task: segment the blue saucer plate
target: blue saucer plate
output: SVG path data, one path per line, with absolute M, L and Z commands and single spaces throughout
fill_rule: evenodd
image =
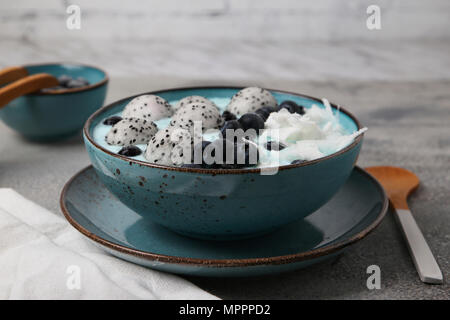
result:
M 383 189 L 376 180 L 361 168 L 355 167 L 346 183 L 331 200 L 318 210 L 306 218 L 288 225 L 266 235 L 245 240 L 227 241 L 209 241 L 190 238 L 175 233 L 144 219 L 123 204 L 105 188 L 94 171 L 93 166 L 89 166 L 77 174 L 67 183 L 62 192 L 60 202 L 63 213 L 71 225 L 98 245 L 113 255 L 128 261 L 151 268 L 167 272 L 200 276 L 245 276 L 277 273 L 302 268 L 335 256 L 340 253 L 349 245 L 361 240 L 379 224 L 385 215 L 388 207 L 388 200 Z M 274 204 L 274 215 L 277 207 L 284 204 Z

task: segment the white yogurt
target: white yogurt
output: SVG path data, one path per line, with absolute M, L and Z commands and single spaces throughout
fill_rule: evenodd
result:
M 281 165 L 289 164 L 295 160 L 314 160 L 334 153 L 344 148 L 352 142 L 354 138 L 367 130 L 367 127 L 353 133 L 348 132 L 339 124 L 338 115 L 334 114 L 327 100 L 324 99 L 325 108 L 314 105 L 310 108 L 305 109 L 305 115 L 291 114 L 287 109 L 282 109 L 278 112 L 270 114 L 269 118 L 265 121 L 265 129 L 259 138 L 260 151 L 266 141 L 279 141 L 287 147 L 279 152 L 262 152 L 259 166 L 262 167 L 272 166 L 278 162 Z

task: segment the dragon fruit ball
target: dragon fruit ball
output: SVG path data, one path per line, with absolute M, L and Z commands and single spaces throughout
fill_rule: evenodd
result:
M 153 136 L 157 133 L 158 129 L 155 123 L 148 120 L 137 118 L 125 118 L 113 125 L 110 130 L 107 134 L 105 138 L 107 143 L 111 145 L 116 145 L 125 146 L 137 144 L 144 144 L 148 143 Z
M 164 99 L 158 96 L 154 95 L 143 95 L 135 98 L 128 103 L 125 107 L 122 113 L 122 118 L 139 118 L 151 121 L 155 121 L 159 120 L 163 118 L 169 117 L 173 114 L 173 110 L 169 103 Z
M 277 107 L 277 102 L 273 96 L 269 91 L 262 88 L 254 87 L 248 87 L 241 90 L 234 95 L 231 100 L 227 107 L 227 110 L 234 114 L 238 116 L 251 112 L 253 112 L 262 107 Z
M 151 139 L 148 144 L 145 154 L 145 158 L 150 162 L 157 164 L 172 166 L 173 165 L 179 166 L 191 162 L 192 149 L 195 141 L 195 139 L 188 130 L 169 126 L 169 127 L 158 131 Z M 196 138 L 201 142 L 201 135 Z
M 206 98 L 201 96 L 193 95 L 194 96 L 189 96 L 182 99 L 177 102 L 173 107 L 174 110 L 177 110 L 182 107 L 191 104 L 198 104 L 200 103 L 211 104 L 215 105 L 212 101 Z
M 195 102 L 183 105 L 178 109 L 172 117 L 170 124 L 170 126 L 185 129 L 192 131 L 194 127 L 194 122 L 200 121 L 202 126 L 202 131 L 208 129 L 217 129 L 222 126 L 224 121 L 217 106 L 212 102 L 206 99 L 205 98 L 205 102 Z

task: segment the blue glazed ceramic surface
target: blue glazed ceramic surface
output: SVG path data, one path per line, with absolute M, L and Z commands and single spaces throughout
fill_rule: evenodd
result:
M 244 276 L 276 273 L 305 267 L 337 255 L 347 246 L 361 239 L 377 226 L 387 212 L 388 200 L 381 186 L 368 174 L 360 168 L 355 168 L 346 183 L 328 203 L 306 218 L 283 227 L 268 235 L 246 240 L 220 242 L 191 239 L 179 235 L 151 222 L 128 208 L 108 191 L 91 166 L 79 173 L 68 182 L 61 195 L 61 207 L 67 219 L 74 227 L 110 253 L 123 259 L 148 267 L 168 272 L 204 276 Z
M 44 64 L 44 65 L 25 66 L 29 74 L 44 73 L 48 73 L 57 77 L 64 74 L 74 77 L 82 77 L 89 81 L 90 85 L 84 88 L 72 89 L 42 93 L 31 94 L 17 98 L 0 110 L 0 118 L 6 125 L 19 132 L 26 137 L 33 140 L 55 140 L 64 138 L 72 135 L 78 132 L 91 114 L 103 105 L 106 94 L 108 78 L 106 73 L 98 68 L 76 64 Z
M 197 238 L 224 240 L 252 237 L 269 232 L 286 224 L 306 217 L 326 203 L 346 181 L 354 166 L 362 144 L 362 136 L 357 137 L 353 143 L 339 152 L 323 158 L 299 164 L 280 167 L 276 175 L 261 175 L 260 169 L 225 170 L 180 168 L 157 165 L 128 158 L 114 154 L 96 144 L 92 138 L 93 130 L 98 123 L 107 117 L 122 110 L 125 105 L 134 97 L 129 97 L 103 108 L 90 117 L 85 126 L 84 133 L 86 147 L 92 163 L 100 178 L 107 188 L 122 202 L 143 217 L 185 235 Z M 242 88 L 215 88 L 195 88 L 167 90 L 153 93 L 171 101 L 190 95 L 198 95 L 210 98 L 230 97 Z M 308 108 L 313 104 L 321 105 L 320 100 L 302 95 L 271 90 L 278 102 L 285 100 L 294 100 Z M 351 133 L 361 128 L 357 120 L 344 110 L 339 110 L 339 122 Z

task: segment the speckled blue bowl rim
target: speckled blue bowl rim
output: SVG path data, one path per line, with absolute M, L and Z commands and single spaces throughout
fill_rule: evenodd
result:
M 355 235 L 343 241 L 309 251 L 293 254 L 278 256 L 257 258 L 241 259 L 206 259 L 171 256 L 144 251 L 135 249 L 112 242 L 100 237 L 96 234 L 92 233 L 81 225 L 71 216 L 69 211 L 65 204 L 67 192 L 74 180 L 80 175 L 86 171 L 92 169 L 92 165 L 83 169 L 73 176 L 65 185 L 61 193 L 60 200 L 60 205 L 63 213 L 68 222 L 77 230 L 95 242 L 115 251 L 134 256 L 150 261 L 156 261 L 175 264 L 212 267 L 240 267 L 260 265 L 277 265 L 298 262 L 325 256 L 341 250 L 365 237 L 378 226 L 386 214 L 389 205 L 389 201 L 384 189 L 374 177 L 362 168 L 355 166 L 354 170 L 358 171 L 372 181 L 382 196 L 383 204 L 378 216 L 369 226 Z
M 40 91 L 28 94 L 33 96 L 50 95 L 58 95 L 72 93 L 82 92 L 94 89 L 101 86 L 105 84 L 109 81 L 109 77 L 105 70 L 98 67 L 82 63 L 70 62 L 50 62 L 46 63 L 28 64 L 22 66 L 25 68 L 29 67 L 48 66 L 52 66 L 65 65 L 70 66 L 85 67 L 95 69 L 103 73 L 104 75 L 103 79 L 93 84 L 77 88 L 72 88 L 53 90 L 48 89 L 45 91 Z
M 227 89 L 240 90 L 245 87 L 219 86 L 196 86 L 192 87 L 184 87 L 167 89 L 143 93 L 124 98 L 114 102 L 101 108 L 91 115 L 86 122 L 83 131 L 85 136 L 92 145 L 102 152 L 131 164 L 132 163 L 147 167 L 154 168 L 163 169 L 171 171 L 189 172 L 209 174 L 215 175 L 220 174 L 232 174 L 255 173 L 260 173 L 262 168 L 232 169 L 217 169 L 195 168 L 187 168 L 163 165 L 147 162 L 126 157 L 112 152 L 98 145 L 91 136 L 89 132 L 92 121 L 98 116 L 107 110 L 127 100 L 143 95 L 150 94 L 157 95 L 164 92 L 188 90 L 207 89 Z M 364 132 L 356 137 L 352 143 L 346 147 L 330 155 L 313 160 L 307 161 L 297 164 L 283 165 L 278 167 L 278 170 L 282 170 L 289 169 L 311 165 L 325 160 L 333 158 L 347 152 L 358 145 L 358 143 L 363 139 Z M 355 116 L 345 109 L 330 102 L 331 107 L 347 115 L 357 126 L 358 130 L 363 128 Z M 293 95 L 313 100 L 322 103 L 322 99 L 297 93 L 273 89 L 266 89 L 272 92 Z

